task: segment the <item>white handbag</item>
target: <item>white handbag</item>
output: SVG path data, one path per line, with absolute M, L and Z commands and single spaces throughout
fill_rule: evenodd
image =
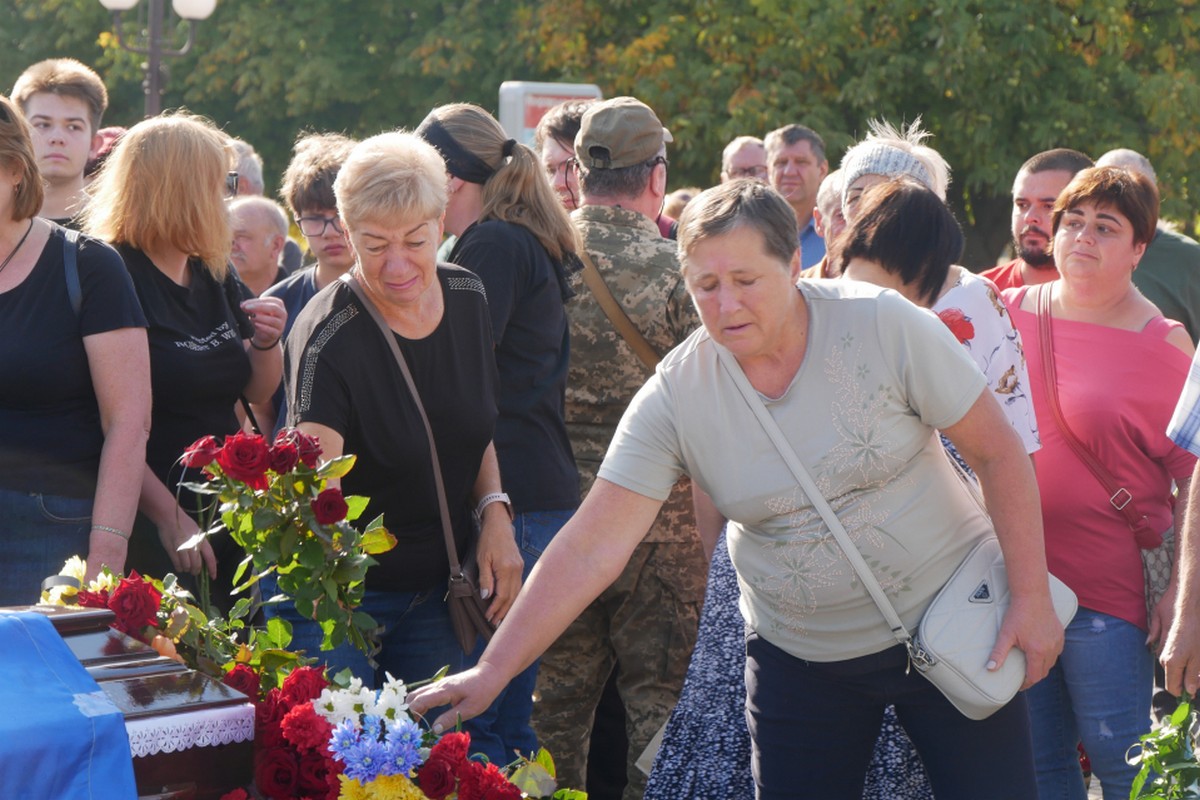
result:
M 984 538 L 970 552 L 930 604 L 918 626 L 917 636 L 911 635 L 834 512 L 731 354 L 713 341 L 723 365 L 808 498 L 816 508 L 888 624 L 893 635 L 908 651 L 910 663 L 968 718 L 981 721 L 1011 701 L 1024 680 L 1026 664 L 1023 652 L 1013 647 L 1001 668 L 990 672 L 986 666 L 1011 598 L 1000 544 L 994 535 Z M 1052 602 L 1058 619 L 1065 627 L 1077 610 L 1077 599 L 1073 591 L 1051 574 L 1049 579 Z

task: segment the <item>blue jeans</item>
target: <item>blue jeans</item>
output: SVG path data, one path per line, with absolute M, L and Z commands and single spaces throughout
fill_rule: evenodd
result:
M 1078 760 L 1077 744 L 1082 740 L 1106 800 L 1128 799 L 1138 768 L 1125 762 L 1126 750 L 1150 729 L 1150 712 L 1153 678 L 1153 658 L 1145 643 L 1146 632 L 1127 621 L 1082 607 L 1066 629 L 1064 651 L 1046 678 L 1027 690 L 1038 773 L 1039 797 L 1043 800 L 1083 800 L 1087 797 Z
M 36 604 L 40 598 L 41 584 L 46 577 L 58 574 L 66 560 L 73 554 L 85 559 L 88 554 L 93 499 L 68 497 L 0 489 L 0 524 L 5 534 L 0 540 L 0 562 L 4 567 L 4 575 L 0 585 L 0 606 Z
M 526 756 L 537 751 L 538 741 L 530 723 L 538 666 L 537 660 L 513 679 L 484 713 L 466 722 L 463 727 L 471 734 L 472 752 L 483 752 L 496 766 L 502 766 L 514 760 L 516 752 Z M 514 532 L 524 560 L 523 581 L 527 579 L 537 561 L 554 536 L 573 515 L 574 509 L 550 511 L 534 511 L 517 514 L 514 520 Z M 474 666 L 482 655 L 486 643 L 481 639 L 474 652 L 467 658 L 465 666 Z
M 957 711 L 933 685 L 908 666 L 905 648 L 897 646 L 879 653 L 838 662 L 809 662 L 794 657 L 751 632 L 746 639 L 747 720 L 752 742 L 752 769 L 760 800 L 862 800 L 864 779 L 879 734 L 885 706 L 891 703 L 925 765 L 935 797 L 941 800 L 1009 800 L 1033 797 L 1036 788 L 1025 698 L 1020 695 L 986 720 L 972 721 Z
M 379 667 L 371 667 L 366 655 L 348 641 L 331 650 L 321 651 L 322 631 L 317 623 L 298 615 L 293 604 L 288 602 L 263 606 L 266 618 L 281 618 L 291 623 L 293 635 L 289 650 L 301 650 L 325 665 L 332 674 L 347 668 L 367 686 L 377 689 L 386 680 L 384 672 L 409 684 L 425 680 L 447 665 L 451 674 L 462 669 L 463 653 L 453 632 L 445 599 L 446 587 L 439 586 L 422 592 L 394 592 L 367 590 L 359 610 L 369 613 L 382 630 L 380 637 L 381 650 L 375 657 Z M 268 599 L 278 591 L 273 575 L 262 581 L 263 598 Z

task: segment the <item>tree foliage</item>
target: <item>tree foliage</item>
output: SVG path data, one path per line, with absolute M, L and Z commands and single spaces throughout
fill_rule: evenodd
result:
M 1114 146 L 1134 147 L 1149 156 L 1158 170 L 1165 215 L 1190 224 L 1200 208 L 1199 192 L 1188 180 L 1200 162 L 1195 130 L 1200 129 L 1200 11 L 1195 0 L 1051 0 L 1033 7 L 1022 0 L 849 0 L 837 5 L 815 0 L 406 0 L 221 0 L 213 17 L 200 25 L 196 51 L 173 63 L 164 106 L 184 104 L 255 144 L 267 160 L 268 182 L 284 168 L 296 132 L 309 128 L 363 135 L 417 123 L 434 104 L 463 99 L 495 109 L 499 83 L 511 79 L 597 82 L 607 95 L 634 94 L 653 106 L 673 132 L 672 184 L 710 184 L 718 178 L 720 150 L 729 139 L 799 120 L 824 134 L 834 164 L 874 116 L 900 122 L 920 115 L 955 172 L 951 200 L 968 230 L 972 265 L 993 259 L 1007 240 L 1008 194 L 1014 174 L 1028 155 L 1064 145 L 1097 155 Z M 109 121 L 127 125 L 140 116 L 140 57 L 120 52 L 108 31 L 109 18 L 96 0 L 0 0 L 15 6 L 15 24 L 0 31 L 0 85 L 9 84 L 26 64 L 48 55 L 71 54 L 99 67 L 115 99 Z

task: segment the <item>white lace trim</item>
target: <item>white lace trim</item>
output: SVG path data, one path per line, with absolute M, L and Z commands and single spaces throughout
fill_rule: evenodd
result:
M 196 747 L 215 746 L 253 740 L 255 724 L 255 710 L 253 704 L 248 703 L 238 706 L 203 710 L 165 717 L 137 719 L 125 722 L 133 757 L 143 757 L 161 753 L 172 753 Z

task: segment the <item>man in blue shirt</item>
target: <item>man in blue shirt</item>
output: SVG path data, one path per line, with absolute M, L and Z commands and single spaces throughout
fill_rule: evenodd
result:
M 767 156 L 768 178 L 770 185 L 785 198 L 795 213 L 800 231 L 801 268 L 808 268 L 819 262 L 825 256 L 825 244 L 815 227 L 813 212 L 819 187 L 828 172 L 824 141 L 821 136 L 808 127 L 798 124 L 790 124 L 768 133 L 764 140 Z

